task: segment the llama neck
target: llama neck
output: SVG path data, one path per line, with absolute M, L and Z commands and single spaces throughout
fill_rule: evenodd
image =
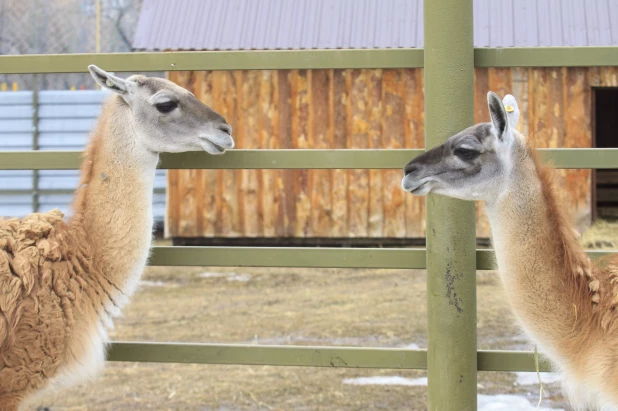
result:
M 75 213 L 71 223 L 73 227 L 81 231 L 92 251 L 93 263 L 96 272 L 103 276 L 127 297 L 132 293 L 141 275 L 147 259 L 152 237 L 153 218 L 152 213 L 152 194 L 158 154 L 149 151 L 137 142 L 130 110 L 119 97 L 113 96 L 105 106 L 85 153 L 80 184 L 74 202 Z
M 529 152 L 512 172 L 509 185 L 505 193 L 497 202 L 487 205 L 487 212 L 490 220 L 495 250 L 501 277 L 514 313 L 534 341 L 546 348 L 548 354 L 558 360 L 568 355 L 568 347 L 577 318 L 576 310 L 582 310 L 580 297 L 586 294 L 587 285 L 584 276 L 577 274 L 588 270 L 589 261 L 579 247 L 572 230 L 556 197 L 547 171 L 539 166 L 533 153 Z

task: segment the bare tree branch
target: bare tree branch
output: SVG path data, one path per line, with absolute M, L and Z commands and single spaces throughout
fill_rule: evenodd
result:
M 122 27 L 122 21 L 129 7 L 118 7 L 118 12 L 115 19 L 112 19 L 112 22 L 118 33 L 125 46 L 129 51 L 133 48 L 130 40 Z
M 61 53 L 93 52 L 95 48 L 95 0 L 0 0 L 0 54 Z M 143 0 L 100 0 L 102 9 L 101 22 L 101 37 L 106 43 L 102 50 L 112 52 L 132 50 L 133 31 Z M 41 76 L 41 87 L 60 89 L 72 86 L 78 87 L 82 84 L 90 85 L 88 74 L 69 74 Z M 3 75 L 2 80 L 19 81 L 21 88 L 28 88 L 30 81 L 23 76 L 15 75 Z

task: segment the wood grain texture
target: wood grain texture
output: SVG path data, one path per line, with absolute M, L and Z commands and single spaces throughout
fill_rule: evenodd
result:
M 489 90 L 496 92 L 502 98 L 504 95 L 512 93 L 512 84 L 513 82 L 512 69 L 508 68 L 488 68 L 488 74 Z
M 612 66 L 608 66 L 606 67 L 601 67 L 600 70 L 601 81 L 601 85 L 605 87 L 618 87 L 618 67 Z
M 311 76 L 310 89 L 311 98 L 310 123 L 310 133 L 313 137 L 312 147 L 318 149 L 332 148 L 332 134 L 330 102 L 331 96 L 331 78 L 329 70 L 315 70 L 310 72 Z M 328 237 L 332 223 L 331 176 L 331 170 L 310 170 L 312 184 L 310 206 L 311 230 L 314 237 Z
M 383 133 L 382 122 L 384 116 L 383 107 L 383 70 L 371 70 L 367 72 L 368 80 L 368 92 L 366 110 L 366 115 L 368 119 L 368 147 L 378 149 L 383 147 L 382 137 Z M 373 237 L 382 237 L 384 228 L 383 179 L 383 175 L 382 170 L 369 170 L 368 229 L 368 236 Z
M 279 177 L 277 187 L 281 192 L 282 200 L 282 206 L 279 213 L 277 223 L 277 236 L 293 237 L 295 233 L 296 209 L 296 200 L 294 186 L 295 175 L 293 170 L 277 170 Z M 278 78 L 277 85 L 278 117 L 278 134 L 279 148 L 286 149 L 292 148 L 292 129 L 291 90 L 290 83 L 292 74 L 290 70 L 281 70 L 276 73 Z
M 333 118 L 333 123 L 332 127 L 333 139 L 332 148 L 341 149 L 347 148 L 347 132 L 346 119 L 348 94 L 346 87 L 346 71 L 341 69 L 336 69 L 332 71 L 332 84 L 331 111 Z M 348 230 L 348 176 L 347 170 L 336 169 L 332 171 L 332 218 L 331 236 L 336 237 L 343 237 L 347 236 Z
M 266 149 L 275 149 L 279 148 L 279 143 L 277 133 L 278 112 L 276 102 L 276 81 L 272 71 L 262 70 L 259 74 L 258 120 L 259 140 L 258 147 Z M 277 170 L 260 170 L 259 177 L 258 195 L 260 203 L 259 209 L 263 233 L 264 237 L 273 237 L 277 235 L 276 225 L 278 213 L 281 206 L 281 191 L 278 186 L 277 182 L 278 174 Z
M 218 189 L 217 205 L 218 213 L 216 223 L 216 235 L 233 237 L 242 236 L 240 221 L 238 195 L 238 188 L 239 184 L 238 179 L 239 170 L 220 170 L 218 177 Z M 239 128 L 237 112 L 238 112 L 238 100 L 240 93 L 239 88 L 237 85 L 238 73 L 221 71 L 223 72 L 215 72 L 213 78 L 213 108 L 226 118 L 235 131 Z M 242 148 L 242 135 L 236 136 L 236 138 L 239 143 L 237 147 Z
M 392 148 L 399 149 L 405 147 L 405 116 L 406 84 L 403 70 L 388 70 L 383 74 L 382 103 L 384 107 L 382 144 L 384 148 Z M 383 170 L 384 188 L 383 206 L 384 210 L 384 229 L 383 236 L 388 237 L 405 237 L 404 208 L 404 196 L 408 195 L 401 188 L 402 170 Z
M 306 149 L 312 147 L 312 137 L 310 133 L 310 123 L 309 114 L 310 100 L 311 96 L 308 84 L 312 74 L 307 70 L 293 70 L 291 78 L 291 96 L 292 108 L 291 112 L 292 126 L 292 136 L 293 148 L 298 149 Z M 306 237 L 312 235 L 311 224 L 311 202 L 310 198 L 311 188 L 311 178 L 309 170 L 294 170 L 294 185 L 296 216 L 296 220 L 287 222 L 295 226 L 294 235 L 298 237 Z
M 217 185 L 217 170 L 198 170 L 197 174 L 198 178 L 196 192 L 197 200 L 198 235 L 203 236 L 215 236 L 216 212 L 216 199 L 218 194 L 215 189 Z M 207 105 L 212 106 L 212 72 L 195 72 L 197 74 L 193 92 L 197 97 Z
M 367 70 L 352 69 L 347 71 L 346 84 L 349 96 L 347 103 L 347 119 L 346 124 L 348 139 L 347 148 L 368 148 L 368 137 L 369 125 L 367 119 Z M 353 237 L 367 237 L 368 231 L 369 193 L 368 187 L 369 183 L 369 172 L 365 170 L 348 170 L 348 236 Z
M 170 170 L 168 174 L 166 236 L 245 237 L 423 237 L 425 233 L 425 199 L 405 194 L 400 188 L 401 170 Z M 422 148 L 424 144 L 424 90 L 422 69 L 390 69 L 386 70 L 314 70 L 179 72 L 169 73 L 169 78 L 192 91 L 201 100 L 223 115 L 231 123 L 238 148 Z M 518 100 L 521 112 L 518 129 L 527 134 L 537 147 L 590 147 L 592 143 L 591 121 L 592 87 L 618 87 L 618 67 L 597 68 L 475 68 L 475 122 L 489 121 L 486 96 L 488 90 L 513 94 Z M 558 180 L 567 188 L 564 198 L 580 229 L 590 223 L 590 195 L 591 173 L 587 170 L 556 171 Z M 489 237 L 490 229 L 481 204 L 477 208 L 477 237 Z
M 240 90 L 239 110 L 237 114 L 237 127 L 240 144 L 244 147 L 259 147 L 259 93 L 260 89 L 259 72 L 254 70 L 238 71 Z M 258 193 L 260 173 L 261 170 L 239 170 L 240 179 L 239 192 L 239 216 L 242 236 L 251 237 L 263 236 L 263 214 L 258 197 L 262 193 Z
M 474 93 L 474 122 L 476 123 L 489 121 L 489 114 L 487 102 L 487 93 L 491 90 L 489 80 L 489 68 L 476 68 L 474 74 L 474 80 L 475 84 Z
M 528 88 L 529 92 L 529 106 L 528 111 L 530 130 L 528 138 L 535 142 L 536 146 L 540 148 L 548 147 L 550 139 L 550 131 L 548 128 L 549 107 L 551 103 L 549 100 L 548 83 L 549 69 L 545 68 L 539 68 L 537 69 L 531 69 L 531 74 L 529 78 Z

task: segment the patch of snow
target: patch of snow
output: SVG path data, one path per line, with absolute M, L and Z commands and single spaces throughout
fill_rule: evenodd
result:
M 236 274 L 238 275 L 228 276 L 227 279 L 228 281 L 232 281 L 247 282 L 252 278 L 250 275 L 246 274 Z
M 539 383 L 537 374 L 534 372 L 516 372 L 517 378 L 515 385 L 538 385 Z M 561 378 L 560 374 L 554 373 L 540 373 L 541 377 L 542 384 L 550 384 L 560 382 Z
M 199 274 L 200 279 L 201 278 L 215 278 L 226 277 L 230 275 L 235 275 L 234 273 L 230 273 L 212 272 L 206 272 Z
M 420 347 L 418 344 L 412 343 L 407 345 L 403 348 L 408 349 L 413 349 L 417 350 L 421 348 Z
M 563 409 L 553 408 L 547 408 L 541 407 L 537 408 L 536 402 L 533 404 L 525 398 L 515 395 L 487 395 L 479 394 L 477 398 L 478 403 L 477 406 L 478 411 L 505 411 L 509 410 L 529 411 L 527 410 L 533 411 L 537 410 L 542 411 L 557 411 L 559 410 L 564 411 Z
M 521 396 L 517 395 L 508 395 L 504 394 L 490 395 L 479 394 L 477 398 L 478 402 L 477 411 L 509 411 L 513 410 L 526 411 L 565 411 L 560 408 L 537 407 L 536 401 L 533 403 Z M 344 379 L 342 383 L 352 385 L 367 385 L 390 386 L 427 386 L 427 377 L 413 379 L 397 376 L 374 376 L 372 377 L 364 377 Z M 521 373 L 525 375 L 530 373 Z
M 199 274 L 199 278 L 225 278 L 229 281 L 248 282 L 252 277 L 251 275 L 247 274 L 228 273 L 218 272 L 206 272 Z
M 356 385 L 388 385 L 411 386 L 427 386 L 427 377 L 412 379 L 399 376 L 376 376 L 374 377 L 364 377 L 344 379 L 343 382 L 345 384 Z

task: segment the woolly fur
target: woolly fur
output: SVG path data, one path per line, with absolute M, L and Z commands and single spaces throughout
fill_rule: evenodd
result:
M 112 318 L 117 315 L 132 293 L 145 265 L 152 236 L 151 196 L 152 182 L 141 166 L 129 166 L 133 148 L 124 141 L 132 141 L 122 129 L 113 125 L 126 120 L 126 107 L 119 97 L 114 96 L 106 104 L 86 150 L 81 172 L 81 182 L 74 201 L 75 216 L 67 223 L 63 219 L 63 214 L 58 210 L 32 214 L 22 219 L 0 220 L 0 411 L 14 411 L 25 398 L 46 389 L 56 389 L 94 377 L 103 366 L 105 354 L 106 330 L 112 328 Z M 150 166 L 154 175 L 156 158 Z
M 509 299 L 520 323 L 540 349 L 549 356 L 556 370 L 564 375 L 564 390 L 575 410 L 601 409 L 609 410 L 618 405 L 618 314 L 618 258 L 605 258 L 593 264 L 580 245 L 565 208 L 560 199 L 554 178 L 555 172 L 541 163 L 533 147 L 526 145 L 522 163 L 531 165 L 532 174 L 524 174 L 526 179 L 538 179 L 540 198 L 535 195 L 526 196 L 519 190 L 497 207 L 496 213 L 503 213 L 508 217 L 498 219 L 501 223 L 491 229 L 501 238 L 496 244 L 496 254 L 506 254 L 506 258 L 499 263 L 501 273 Z M 535 181 L 522 181 L 519 186 L 534 187 Z M 528 229 L 527 222 L 536 228 Z M 513 200 L 517 205 L 508 204 Z M 521 232 L 524 226 L 527 232 Z

